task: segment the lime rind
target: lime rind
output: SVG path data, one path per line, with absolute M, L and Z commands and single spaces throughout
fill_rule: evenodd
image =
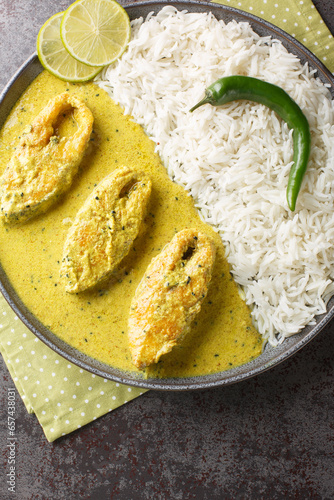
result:
M 37 39 L 37 53 L 40 61 L 43 67 L 55 76 L 62 80 L 74 83 L 84 82 L 93 79 L 100 71 L 102 67 L 96 67 L 88 66 L 78 61 L 70 55 L 63 45 L 60 35 L 60 27 L 62 18 L 64 13 L 60 12 L 48 19 L 40 29 Z

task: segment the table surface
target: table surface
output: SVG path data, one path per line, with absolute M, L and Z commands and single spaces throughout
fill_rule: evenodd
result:
M 134 499 L 236 499 L 257 498 L 329 499 L 334 497 L 333 413 L 334 361 L 334 324 L 333 322 L 309 344 L 293 357 L 264 374 L 235 385 L 213 390 L 184 393 L 149 392 L 81 429 L 51 444 L 47 442 L 35 416 L 28 415 L 20 399 L 17 404 L 17 498 L 22 499 Z M 15 71 L 35 49 L 35 40 L 40 26 L 51 15 L 67 7 L 71 2 L 67 0 L 0 0 L 1 49 L 0 54 L 0 90 Z M 4 409 L 7 390 L 13 383 L 0 355 L 0 446 L 3 466 L 2 471 L 6 470 L 7 444 Z M 332 1 L 314 0 L 315 5 L 330 29 L 334 34 L 334 9 Z M 0 499 L 9 498 L 4 472 L 0 480 Z

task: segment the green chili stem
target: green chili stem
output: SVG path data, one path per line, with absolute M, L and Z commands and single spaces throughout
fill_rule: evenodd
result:
M 203 105 L 204 104 L 209 103 L 211 104 L 210 98 L 206 97 L 204 98 L 194 106 L 190 109 L 190 112 L 192 112 L 196 109 Z
M 277 113 L 288 125 L 290 129 L 293 129 L 293 143 L 294 145 L 293 164 L 290 171 L 287 189 L 287 197 L 288 205 L 291 211 L 295 210 L 296 202 L 307 167 L 310 152 L 311 138 L 308 121 L 300 108 L 294 100 L 281 88 L 275 85 L 255 78 L 237 75 L 221 78 L 208 87 L 205 92 L 205 96 L 201 101 L 191 108 L 191 112 L 204 104 L 208 103 L 214 106 L 219 106 L 235 100 L 247 100 L 263 104 Z

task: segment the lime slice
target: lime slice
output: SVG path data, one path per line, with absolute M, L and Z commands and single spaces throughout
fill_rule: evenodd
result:
M 60 28 L 63 12 L 61 12 L 51 17 L 42 27 L 39 32 L 37 40 L 37 51 L 39 59 L 44 68 L 57 77 L 68 82 L 81 82 L 89 80 L 96 76 L 101 69 L 100 67 L 95 67 L 88 66 L 74 59 L 66 50 L 61 40 L 60 33 Z
M 126 48 L 130 38 L 131 31 L 129 18 L 125 10 L 115 0 L 77 0 L 65 11 L 61 26 L 61 36 L 64 46 L 72 56 L 83 63 L 92 66 L 104 66 L 109 64 L 119 58 Z

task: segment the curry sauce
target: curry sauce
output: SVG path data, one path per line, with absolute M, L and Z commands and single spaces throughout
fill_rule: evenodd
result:
M 127 325 L 131 301 L 149 263 L 181 229 L 195 228 L 207 234 L 214 240 L 217 253 L 210 286 L 201 310 L 184 342 L 167 354 L 156 364 L 146 369 L 146 376 L 182 377 L 208 374 L 228 369 L 245 363 L 258 356 L 262 349 L 262 338 L 252 324 L 249 309 L 241 298 L 236 284 L 231 276 L 221 240 L 214 230 L 200 219 L 191 196 L 181 187 L 172 182 L 154 149 L 154 144 L 145 134 L 142 128 L 123 112 L 102 89 L 92 83 L 82 84 L 70 84 L 61 81 L 43 71 L 21 97 L 11 112 L 0 134 L 1 173 L 3 173 L 25 129 L 50 98 L 65 91 L 76 95 L 85 102 L 94 115 L 94 124 L 89 146 L 71 187 L 49 211 L 20 225 L 0 225 L 0 260 L 7 275 L 20 298 L 39 320 L 64 341 L 87 355 L 125 371 L 139 371 L 132 363 L 128 343 Z M 75 294 L 68 294 L 60 277 L 61 260 L 66 237 L 78 211 L 97 184 L 115 169 L 123 165 L 148 174 L 152 182 L 152 191 L 146 217 L 141 231 L 130 251 L 108 281 L 94 289 Z M 65 114 L 57 130 L 58 135 L 71 135 L 78 125 L 71 114 Z

